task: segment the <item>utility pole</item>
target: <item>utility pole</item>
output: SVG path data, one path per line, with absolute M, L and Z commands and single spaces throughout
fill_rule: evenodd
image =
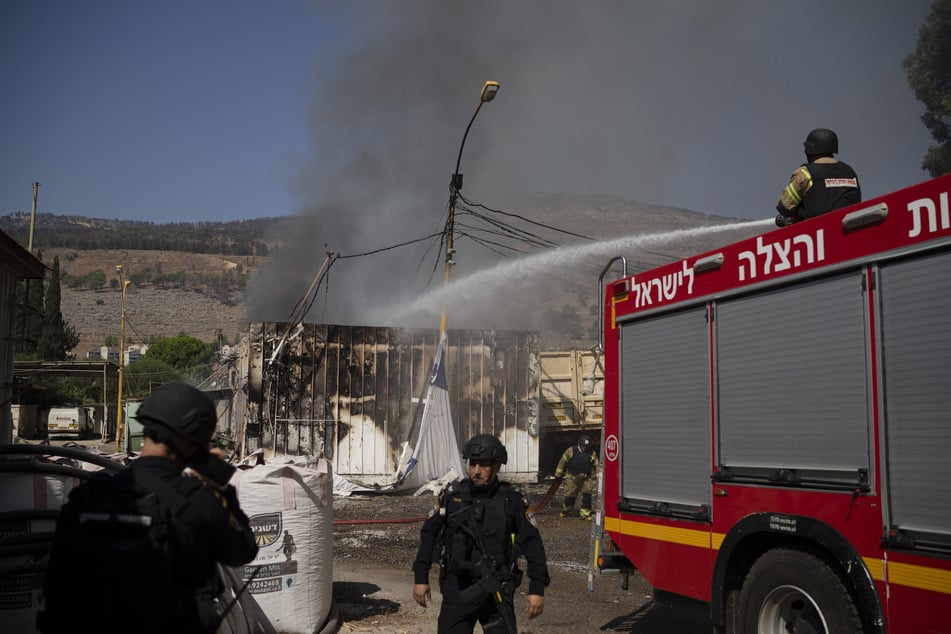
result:
M 119 279 L 120 285 L 120 330 L 118 384 L 116 443 L 116 452 L 122 451 L 123 449 L 128 450 L 128 446 L 125 442 L 125 424 L 123 416 L 122 396 L 123 386 L 124 353 L 125 339 L 125 302 L 126 290 L 131 281 L 127 280 L 123 280 L 123 265 L 116 265 L 115 269 Z
M 466 128 L 459 148 L 455 170 L 451 177 L 450 186 L 449 212 L 445 233 L 446 250 L 444 278 L 444 285 L 448 286 L 450 278 L 450 272 L 455 263 L 453 256 L 455 252 L 454 243 L 455 210 L 457 199 L 463 183 L 463 176 L 459 171 L 464 145 L 469 132 L 475 119 L 483 105 L 493 100 L 498 92 L 500 87 L 498 82 L 492 81 L 486 81 L 481 89 L 480 101 Z M 447 332 L 447 310 L 445 307 L 441 313 L 440 326 L 440 337 Z
M 33 245 L 34 231 L 36 216 L 37 200 L 38 190 L 40 183 L 34 181 L 33 186 L 32 211 L 28 245 L 28 250 L 32 256 L 33 253 Z

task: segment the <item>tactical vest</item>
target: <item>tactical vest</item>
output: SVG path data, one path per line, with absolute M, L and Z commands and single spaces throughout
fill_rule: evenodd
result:
M 512 488 L 502 482 L 493 497 L 473 496 L 468 486 L 451 487 L 447 494 L 447 518 L 444 536 L 444 569 L 451 574 L 476 577 L 475 565 L 484 554 L 494 562 L 498 579 L 511 577 L 514 557 L 513 528 L 509 524 L 509 515 L 506 511 L 506 501 Z M 450 501 L 458 496 L 462 502 L 449 507 Z M 480 538 L 486 552 L 482 552 L 476 542 Z
M 805 166 L 812 178 L 812 187 L 803 195 L 798 215 L 803 219 L 814 217 L 861 201 L 861 193 L 856 173 L 847 163 L 839 162 L 835 163 L 809 163 Z
M 43 632 L 74 632 L 75 626 L 70 617 L 92 605 L 103 605 L 112 618 L 125 623 L 142 616 L 146 620 L 136 627 L 143 632 L 167 632 L 177 627 L 182 631 L 214 631 L 218 621 L 211 601 L 217 590 L 211 585 L 198 587 L 192 584 L 199 578 L 207 578 L 204 563 L 190 560 L 178 549 L 172 524 L 183 524 L 195 531 L 202 531 L 203 519 L 187 498 L 201 487 L 195 478 L 181 479 L 179 490 L 147 470 L 130 468 L 115 475 L 95 474 L 85 486 L 77 489 L 71 495 L 67 514 L 61 513 L 65 528 L 57 531 L 52 549 L 53 555 L 44 582 L 48 608 L 37 616 Z
M 592 454 L 589 452 L 583 452 L 578 447 L 574 447 L 570 458 L 566 464 L 565 468 L 566 472 L 570 474 L 590 476 L 592 471 Z

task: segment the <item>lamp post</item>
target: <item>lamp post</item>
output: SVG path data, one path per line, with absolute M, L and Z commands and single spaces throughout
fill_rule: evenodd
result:
M 479 103 L 467 126 L 460 145 L 454 172 L 451 177 L 448 221 L 446 227 L 446 252 L 445 261 L 444 284 L 449 285 L 451 267 L 454 265 L 453 256 L 455 252 L 453 239 L 455 210 L 456 202 L 463 183 L 463 176 L 459 170 L 464 145 L 470 129 L 483 104 L 487 103 L 493 100 L 498 92 L 500 87 L 499 83 L 494 81 L 486 81 L 482 87 Z M 446 332 L 447 324 L 447 311 L 444 307 L 441 315 L 440 328 L 440 336 Z
M 118 390 L 117 415 L 116 442 L 116 452 L 121 451 L 122 441 L 124 434 L 124 420 L 122 406 L 123 376 L 124 363 L 123 352 L 124 345 L 125 309 L 125 300 L 126 288 L 131 282 L 127 280 L 123 281 L 123 267 L 118 264 L 115 268 L 119 278 L 120 288 L 120 330 L 119 353 Z

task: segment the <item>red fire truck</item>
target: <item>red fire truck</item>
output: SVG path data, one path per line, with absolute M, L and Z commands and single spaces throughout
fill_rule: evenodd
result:
M 714 627 L 728 633 L 844 632 L 951 633 L 951 174 L 646 272 L 605 281 L 617 257 L 602 272 L 604 387 L 602 514 L 596 525 L 605 537 L 595 554 L 602 568 L 636 569 L 657 591 L 707 602 Z

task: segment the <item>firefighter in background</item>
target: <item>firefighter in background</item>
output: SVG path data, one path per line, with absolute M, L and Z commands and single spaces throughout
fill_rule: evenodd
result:
M 860 202 L 861 192 L 857 176 L 853 168 L 833 157 L 838 151 L 838 138 L 834 131 L 822 127 L 811 131 L 805 139 L 804 148 L 807 161 L 793 172 L 788 184 L 782 193 L 776 207 L 779 214 L 775 219 L 777 226 L 785 226 Z
M 564 518 L 572 514 L 578 494 L 581 493 L 581 502 L 579 512 L 581 519 L 590 521 L 592 517 L 591 505 L 593 484 L 597 476 L 599 465 L 597 453 L 593 448 L 591 438 L 583 434 L 576 445 L 568 448 L 562 456 L 557 465 L 555 473 L 556 478 L 565 478 L 566 486 L 566 493 L 560 517 Z

